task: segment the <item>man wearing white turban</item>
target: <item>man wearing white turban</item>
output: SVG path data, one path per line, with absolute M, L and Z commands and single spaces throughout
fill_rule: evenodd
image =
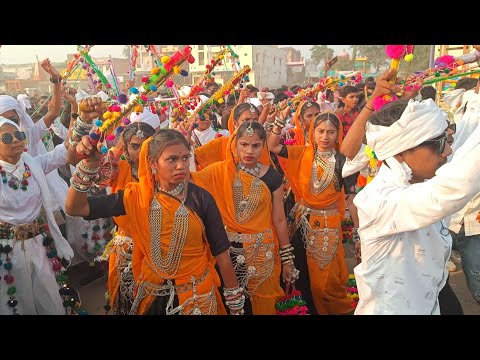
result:
M 17 97 L 17 99 L 20 103 L 22 108 L 25 112 L 30 109 L 32 107 L 30 102 L 28 98 L 28 95 L 24 94 L 18 94 Z
M 143 122 L 148 124 L 154 128 L 154 129 L 158 129 L 160 126 L 160 120 L 157 114 L 153 114 L 149 109 L 145 107 L 142 113 L 140 113 L 132 112 L 130 116 L 130 121 L 133 122 Z
M 452 240 L 444 219 L 462 208 L 480 189 L 480 172 L 472 165 L 480 162 L 480 128 L 478 128 L 455 154 L 451 162 L 446 164 L 451 149 L 447 142 L 447 124 L 444 114 L 432 100 L 428 99 L 423 102 L 402 100 L 387 104 L 379 111 L 370 116 L 366 130 L 367 144 L 384 163 L 376 177 L 354 199 L 359 214 L 362 261 L 354 270 L 360 298 L 355 314 L 440 314 L 438 297 L 440 290 L 446 285 L 448 274 L 446 264 L 450 256 Z M 449 306 L 460 305 L 452 291 Z
M 48 110 L 47 114 L 34 124 L 31 118 L 25 111 L 19 101 L 8 95 L 0 95 L 0 116 L 7 118 L 18 124 L 25 133 L 27 143 L 26 147 L 28 154 L 33 157 L 44 154 L 47 152 L 42 140 L 54 120 L 60 115 L 61 107 L 61 77 L 59 73 L 50 63 L 48 58 L 41 63 L 42 68 L 51 75 L 51 80 L 53 83 L 52 107 Z M 54 207 L 56 211 L 64 207 L 68 185 L 62 180 L 57 171 L 52 171 L 47 176 L 47 180 L 52 196 L 55 201 Z
M 72 248 L 62 235 L 54 217 L 52 202 L 53 198 L 47 185 L 48 179 L 46 174 L 67 163 L 68 148 L 73 153 L 75 151 L 66 143 L 59 145 L 51 152 L 33 158 L 23 151 L 25 134 L 16 123 L 8 119 L 0 117 L 0 188 L 0 260 L 3 264 L 0 269 L 2 284 L 0 288 L 0 315 L 13 314 L 31 315 L 35 314 L 52 315 L 60 315 L 65 313 L 56 278 L 62 268 L 61 259 L 71 261 L 73 254 Z M 48 225 L 48 231 L 43 227 L 44 222 Z

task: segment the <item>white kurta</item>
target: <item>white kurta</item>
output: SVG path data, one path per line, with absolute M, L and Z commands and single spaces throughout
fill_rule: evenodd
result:
M 456 153 L 451 162 L 438 169 L 435 177 L 422 183 L 412 184 L 398 180 L 403 177 L 395 171 L 384 165 L 380 169 L 378 175 L 355 198 L 354 203 L 357 207 L 360 223 L 359 233 L 361 238 L 362 262 L 354 269 L 360 298 L 355 314 L 440 314 L 438 302 L 438 293 L 446 283 L 448 272 L 446 265 L 450 255 L 452 239 L 446 230 L 440 233 L 446 225 L 442 219 L 461 209 L 476 194 L 480 191 L 480 173 L 474 164 L 480 163 L 480 126 Z
M 15 279 L 14 284 L 17 290 L 16 297 L 18 301 L 17 309 L 19 314 L 25 315 L 34 314 L 66 314 L 58 291 L 59 287 L 56 281 L 51 261 L 46 255 L 46 250 L 43 244 L 43 236 L 38 235 L 33 238 L 23 241 L 14 241 L 6 239 L 0 239 L 1 244 L 13 246 L 13 250 L 10 254 L 13 266 L 11 272 Z M 28 180 L 29 184 L 26 191 L 20 189 L 14 190 L 0 180 L 0 221 L 16 224 L 31 223 L 38 217 L 42 203 L 40 188 L 32 175 Z M 67 151 L 64 145 L 59 145 L 52 152 L 33 158 L 44 172 L 48 173 L 67 162 Z M 0 315 L 12 315 L 12 310 L 6 305 L 9 298 L 7 293 L 8 287 L 3 280 L 7 272 L 3 266 L 0 266 L 0 275 L 2 279 L 0 285 Z M 19 169 L 16 173 L 21 180 L 24 169 L 24 163 L 21 159 L 17 164 Z M 0 165 L 8 172 L 14 169 L 14 165 L 1 162 Z M 5 263 L 5 255 L 1 253 L 1 258 Z M 9 174 L 6 179 L 10 179 Z

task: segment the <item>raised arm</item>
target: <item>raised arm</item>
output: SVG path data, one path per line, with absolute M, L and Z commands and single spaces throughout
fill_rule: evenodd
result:
M 52 66 L 49 59 L 44 59 L 41 63 L 42 68 L 50 75 L 50 80 L 53 84 L 53 94 L 48 106 L 48 110 L 47 114 L 43 117 L 44 121 L 46 127 L 49 128 L 55 119 L 60 115 L 61 109 L 61 102 L 62 98 L 61 91 L 61 76 L 57 69 Z

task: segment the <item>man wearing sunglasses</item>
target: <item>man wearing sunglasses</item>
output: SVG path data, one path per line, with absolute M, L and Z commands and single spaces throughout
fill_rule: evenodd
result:
M 2 280 L 2 290 L 0 294 L 0 315 L 20 314 L 25 315 L 41 314 L 45 315 L 66 314 L 60 294 L 56 276 L 61 267 L 66 267 L 73 256 L 73 250 L 62 234 L 55 219 L 54 208 L 46 174 L 67 163 L 68 154 L 75 155 L 75 148 L 67 143 L 59 145 L 52 151 L 36 157 L 32 157 L 24 151 L 26 137 L 25 132 L 21 131 L 19 125 L 8 119 L 0 117 L 0 256 L 0 260 L 5 266 L 0 266 L 0 276 Z M 48 223 L 48 229 L 43 226 Z
M 366 127 L 367 144 L 383 164 L 375 178 L 354 199 L 359 214 L 362 262 L 354 269 L 360 298 L 355 314 L 463 314 L 458 300 L 447 284 L 448 274 L 446 264 L 450 256 L 452 241 L 444 219 L 462 208 L 480 189 L 480 171 L 473 165 L 480 163 L 480 129 L 475 131 L 447 165 L 447 157 L 453 152 L 447 142 L 447 125 L 444 114 L 432 100 L 423 101 L 401 100 L 390 103 L 371 115 Z M 446 295 L 439 300 L 440 290 Z

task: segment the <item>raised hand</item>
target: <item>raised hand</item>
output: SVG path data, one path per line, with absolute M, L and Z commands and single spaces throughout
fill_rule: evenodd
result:
M 61 76 L 57 69 L 51 65 L 50 60 L 47 58 L 41 62 L 41 66 L 52 78 L 57 79 L 61 78 Z
M 90 142 L 90 138 L 87 134 L 87 136 L 83 136 L 81 140 L 76 146 L 77 157 L 81 159 L 87 159 L 86 161 L 94 167 L 98 166 L 102 158 L 102 154 L 98 152 L 96 147 Z
M 106 110 L 106 107 L 101 98 L 97 97 L 88 98 L 82 99 L 79 103 L 80 116 L 83 122 L 91 123 L 95 118 L 101 118 L 103 114 Z

